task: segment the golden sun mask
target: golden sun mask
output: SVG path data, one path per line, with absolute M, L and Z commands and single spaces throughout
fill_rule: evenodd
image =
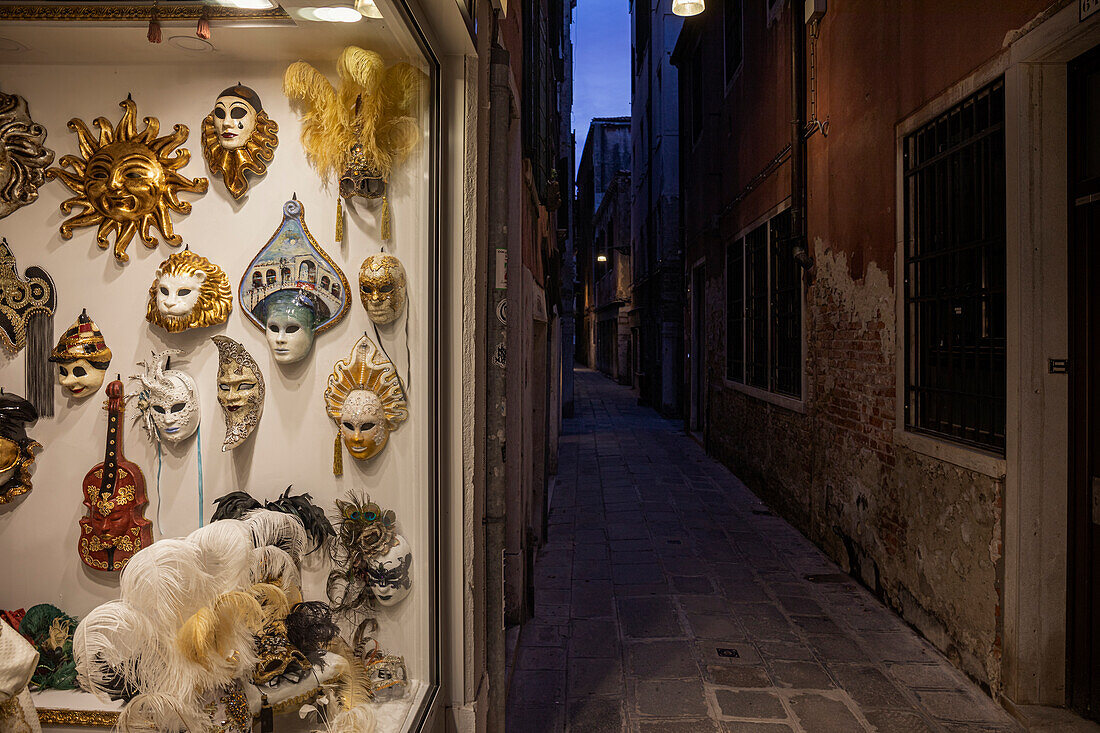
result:
M 60 167 L 48 169 L 47 176 L 59 178 L 76 195 L 62 202 L 60 210 L 69 215 L 77 205 L 83 209 L 60 225 L 61 238 L 71 239 L 73 227 L 98 226 L 96 241 L 100 247 L 106 249 L 113 234 L 115 256 L 121 263 L 129 260 L 126 249 L 136 233 L 147 247 L 154 248 L 158 240 L 150 230 L 155 225 L 166 243 L 179 246 L 183 239 L 173 231 L 170 211 L 189 214 L 192 204 L 180 201 L 179 192 L 205 193 L 209 182 L 204 178 L 189 179 L 176 172 L 190 161 L 190 152 L 185 149 L 176 149 L 187 139 L 189 132 L 186 125 L 175 124 L 173 133 L 159 138 L 160 122 L 154 117 L 144 117 L 145 129 L 137 131 L 137 105 L 129 97 L 120 103 L 125 114 L 114 128 L 104 116 L 93 121 L 100 131 L 97 139 L 82 120 L 74 117 L 67 126 L 78 135 L 80 155 L 65 155 L 60 160 Z

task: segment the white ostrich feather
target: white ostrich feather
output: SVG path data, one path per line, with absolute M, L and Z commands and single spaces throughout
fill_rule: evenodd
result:
M 244 523 L 249 526 L 252 532 L 254 545 L 260 547 L 271 545 L 278 547 L 290 555 L 296 564 L 299 564 L 307 543 L 307 534 L 300 520 L 292 515 L 263 509 L 256 509 L 245 516 Z
M 249 554 L 253 546 L 252 541 L 251 528 L 240 520 L 225 519 L 217 521 L 193 531 L 186 539 L 199 547 L 202 563 L 206 572 L 212 576 L 215 590 L 219 594 L 247 588 L 250 584 L 251 563 Z
M 314 733 L 375 733 L 376 727 L 376 719 L 372 710 L 368 705 L 363 704 L 342 712 L 334 717 L 323 729 L 319 729 Z
M 198 545 L 181 539 L 163 539 L 135 554 L 124 569 L 120 580 L 121 598 L 147 617 L 154 625 L 159 637 L 171 639 L 184 620 L 200 608 L 211 603 L 217 594 L 213 578 L 204 570 L 202 554 Z
M 250 551 L 251 567 L 251 583 L 275 583 L 289 593 L 291 588 L 301 588 L 301 576 L 299 567 L 292 557 L 280 548 L 273 546 L 266 546 L 256 548 Z
M 152 629 L 144 616 L 131 606 L 118 600 L 102 604 L 86 614 L 76 628 L 73 638 L 73 653 L 81 686 L 104 700 L 108 700 L 108 692 L 112 681 L 118 674 L 133 684 L 137 679 L 140 658 L 154 640 Z

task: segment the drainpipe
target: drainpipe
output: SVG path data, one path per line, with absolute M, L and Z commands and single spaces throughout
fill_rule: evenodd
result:
M 494 253 L 508 247 L 508 213 L 509 129 L 512 117 L 512 99 L 508 50 L 495 43 L 490 52 L 489 92 L 488 213 L 488 274 L 486 286 L 490 288 L 487 312 L 480 314 L 487 326 L 486 406 L 485 501 L 486 659 L 488 678 L 488 696 L 486 714 L 486 730 L 495 733 L 503 732 L 507 684 L 504 620 L 504 566 L 506 499 L 505 462 L 505 429 L 506 371 L 496 358 L 506 341 L 506 329 L 494 315 L 505 292 L 495 289 L 497 261 Z
M 791 0 L 791 93 L 792 115 L 791 152 L 791 225 L 790 240 L 792 255 L 804 270 L 809 270 L 814 264 L 807 245 L 806 209 L 807 189 L 806 183 L 805 110 L 806 70 L 805 65 L 804 0 Z

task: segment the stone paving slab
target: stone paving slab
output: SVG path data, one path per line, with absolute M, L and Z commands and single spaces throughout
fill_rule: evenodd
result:
M 507 709 L 507 730 L 516 733 L 940 733 L 1023 730 L 1014 720 L 940 654 L 782 519 L 773 514 L 734 476 L 682 433 L 681 425 L 638 405 L 630 392 L 593 371 L 575 371 L 575 417 L 564 421 L 556 479 L 551 500 L 548 541 L 536 560 L 536 615 L 520 632 Z

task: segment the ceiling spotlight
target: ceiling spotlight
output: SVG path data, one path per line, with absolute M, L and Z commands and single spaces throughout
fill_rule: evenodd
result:
M 335 22 L 348 23 L 357 22 L 362 19 L 362 15 L 353 5 L 351 0 L 347 0 L 347 2 L 338 2 L 328 6 L 315 8 L 314 14 L 317 19 L 328 22 Z
M 684 17 L 697 15 L 703 12 L 705 8 L 705 0 L 673 0 L 672 5 L 672 10 L 673 14 Z
M 377 6 L 375 0 L 355 0 L 355 9 L 364 17 L 374 19 L 380 19 L 384 17 Z

